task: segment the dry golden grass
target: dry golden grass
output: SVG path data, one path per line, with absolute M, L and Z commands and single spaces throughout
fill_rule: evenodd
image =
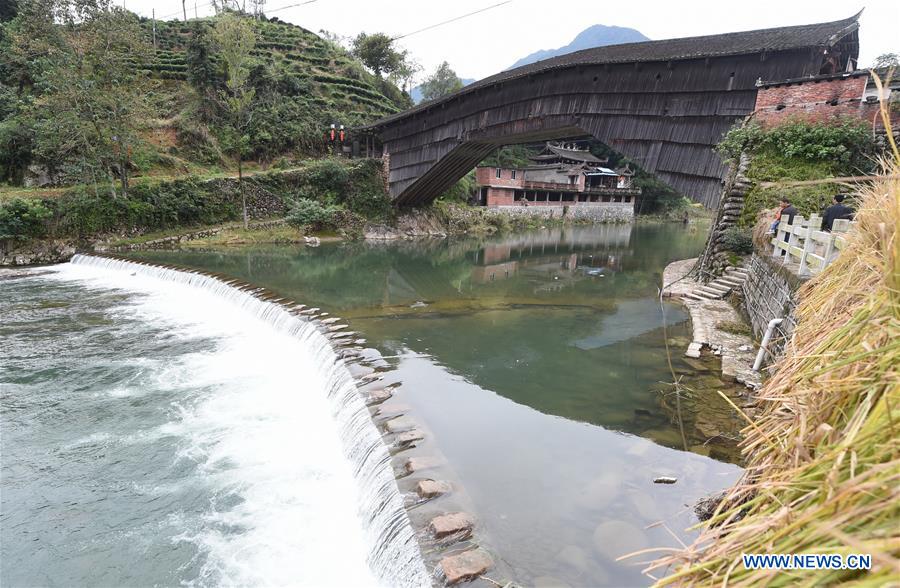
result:
M 844 583 L 865 586 L 900 585 L 900 237 L 896 234 L 900 218 L 900 157 L 894 145 L 894 157 L 883 166 L 886 177 L 859 190 L 861 204 L 847 249 L 827 269 L 801 288 L 797 313 L 798 324 L 785 356 L 760 393 L 757 417 L 744 431 L 743 451 L 748 465 L 744 477 L 729 491 L 697 541 L 687 549 L 652 563 L 647 573 L 670 573 L 657 585 L 742 586 L 830 585 Z M 807 553 L 872 554 L 872 571 L 838 570 L 753 571 L 744 569 L 741 555 L 745 553 Z

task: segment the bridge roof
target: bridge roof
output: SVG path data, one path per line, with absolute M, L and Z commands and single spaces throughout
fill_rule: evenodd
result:
M 382 119 L 367 127 L 373 129 L 428 109 L 433 106 L 490 85 L 550 70 L 585 65 L 665 61 L 749 54 L 807 48 L 832 46 L 857 29 L 860 12 L 849 18 L 832 22 L 764 29 L 713 35 L 610 45 L 577 51 L 504 71 L 475 82 L 452 94 L 428 102 L 424 102 L 410 109 Z

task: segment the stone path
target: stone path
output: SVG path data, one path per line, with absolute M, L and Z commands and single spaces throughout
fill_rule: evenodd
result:
M 693 328 L 693 340 L 684 354 L 689 357 L 698 358 L 703 348 L 708 347 L 716 354 L 721 356 L 723 378 L 735 380 L 755 389 L 761 386 L 761 375 L 751 369 L 757 350 L 756 346 L 750 336 L 726 332 L 720 329 L 719 324 L 743 321 L 731 304 L 720 298 L 699 295 L 704 286 L 691 277 L 686 277 L 698 259 L 692 258 L 671 263 L 665 268 L 663 276 L 664 289 L 663 296 L 678 298 L 688 309 L 691 315 Z

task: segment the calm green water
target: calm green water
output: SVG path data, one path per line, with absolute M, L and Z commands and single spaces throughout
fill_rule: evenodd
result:
M 656 292 L 666 263 L 699 254 L 707 227 L 672 225 L 616 225 L 545 230 L 493 238 L 390 243 L 329 243 L 317 248 L 275 246 L 231 249 L 140 252 L 134 257 L 218 271 L 253 282 L 345 318 L 392 363 L 384 381 L 402 383 L 394 398 L 381 408 L 387 414 L 409 414 L 427 434 L 424 443 L 402 455 L 437 455 L 446 465 L 400 482 L 406 490 L 420 477 L 450 479 L 456 491 L 413 512 L 422 522 L 435 513 L 463 509 L 474 513 L 479 521 L 476 539 L 499 559 L 495 575 L 529 585 L 647 585 L 639 564 L 615 562 L 617 555 L 645 547 L 673 545 L 672 535 L 658 521 L 686 540 L 691 536 L 685 529 L 697 521 L 687 505 L 732 483 L 739 474 L 733 440 L 740 425 L 715 391 L 734 391 L 715 377 L 717 366 L 686 360 L 681 356 L 690 336 L 688 316 L 677 304 L 660 307 Z M 691 397 L 676 399 L 665 351 L 666 339 L 673 347 L 673 369 L 692 390 Z M 678 476 L 678 483 L 668 487 L 651 483 L 659 475 Z

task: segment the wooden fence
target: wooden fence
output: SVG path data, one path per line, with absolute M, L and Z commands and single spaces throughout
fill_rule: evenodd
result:
M 797 272 L 802 276 L 814 275 L 820 272 L 832 262 L 846 245 L 845 233 L 856 223 L 846 220 L 834 220 L 832 232 L 820 231 L 822 219 L 819 215 L 813 215 L 808 219 L 796 214 L 791 225 L 783 221 L 778 226 L 774 237 L 771 242 L 773 246 L 772 257 L 781 257 L 784 264 L 798 264 Z

